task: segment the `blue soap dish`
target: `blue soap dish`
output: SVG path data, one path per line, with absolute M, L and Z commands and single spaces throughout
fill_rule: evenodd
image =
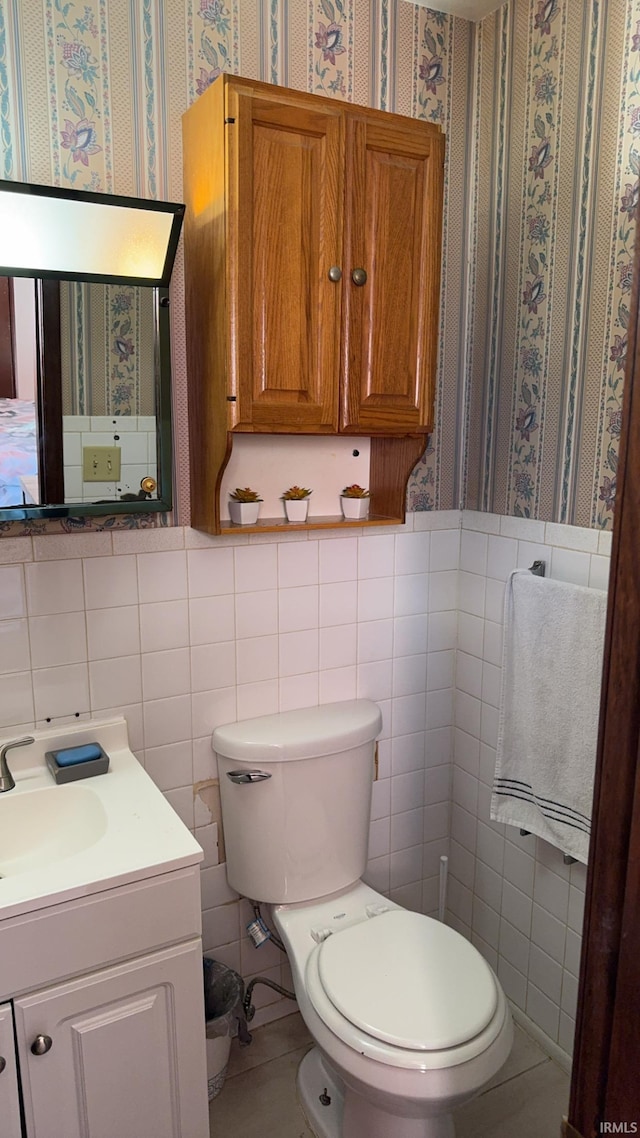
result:
M 63 748 L 45 753 L 45 759 L 56 783 L 61 784 L 106 773 L 109 768 L 109 757 L 98 743 L 92 743 Z

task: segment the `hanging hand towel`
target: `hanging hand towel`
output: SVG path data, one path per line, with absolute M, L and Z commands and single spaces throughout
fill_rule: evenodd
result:
M 512 573 L 506 585 L 502 684 L 495 780 L 490 818 L 525 829 L 586 864 L 588 856 L 599 709 L 607 593 L 535 576 L 524 569 Z

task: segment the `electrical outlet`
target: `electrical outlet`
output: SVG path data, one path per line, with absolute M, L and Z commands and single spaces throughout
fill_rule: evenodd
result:
M 97 447 L 83 447 L 83 482 L 115 482 L 120 480 L 121 470 L 121 448 L 114 447 L 95 446 Z

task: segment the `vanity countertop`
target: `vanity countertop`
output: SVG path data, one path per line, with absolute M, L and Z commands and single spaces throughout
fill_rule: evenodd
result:
M 92 720 L 32 732 L 35 743 L 9 751 L 8 762 L 17 786 L 0 796 L 0 921 L 196 864 L 203 859 L 202 849 L 130 750 L 126 720 L 120 717 L 107 720 Z M 106 774 L 57 785 L 45 762 L 46 751 L 98 741 L 111 760 Z M 20 736 L 3 729 L 0 746 Z

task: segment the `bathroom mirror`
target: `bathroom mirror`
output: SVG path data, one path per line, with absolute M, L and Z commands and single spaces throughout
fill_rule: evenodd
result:
M 0 522 L 93 515 L 165 511 L 171 508 L 170 346 L 168 285 L 184 209 L 178 205 L 0 182 L 0 342 Z M 6 235 L 12 224 L 25 240 L 17 243 Z

